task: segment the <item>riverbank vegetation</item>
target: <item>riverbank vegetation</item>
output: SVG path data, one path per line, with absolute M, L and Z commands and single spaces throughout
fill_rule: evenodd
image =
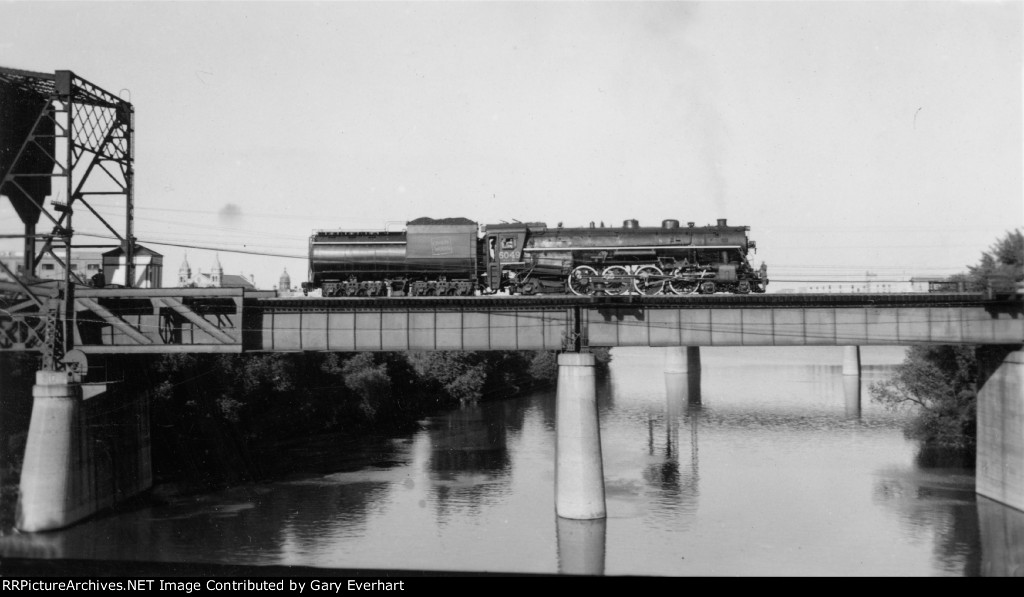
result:
M 978 359 L 979 347 L 973 345 L 943 346 L 920 345 L 909 348 L 906 357 L 890 379 L 872 384 L 870 388 L 872 399 L 892 409 L 913 408 L 916 412 L 905 428 L 906 437 L 920 441 L 923 451 L 949 450 L 961 453 L 965 460 L 972 460 L 976 449 L 976 411 L 979 365 Z M 993 285 L 1012 286 L 1024 280 L 1024 234 L 1017 229 L 998 240 L 982 257 L 977 265 L 969 267 L 967 272 L 953 276 L 948 280 L 962 283 L 967 290 L 985 292 Z

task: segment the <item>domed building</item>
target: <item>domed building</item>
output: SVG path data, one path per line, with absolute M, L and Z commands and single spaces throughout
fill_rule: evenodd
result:
M 286 268 L 285 268 L 279 279 L 277 287 L 275 288 L 278 292 L 278 296 L 290 296 L 294 293 L 291 284 L 291 280 Z

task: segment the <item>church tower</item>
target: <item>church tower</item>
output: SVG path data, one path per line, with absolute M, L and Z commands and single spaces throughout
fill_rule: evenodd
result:
M 178 272 L 179 276 L 178 285 L 180 287 L 187 287 L 191 282 L 192 274 L 190 266 L 187 260 L 187 251 Z
M 221 287 L 223 282 L 223 269 L 219 261 L 219 257 L 216 253 L 212 270 L 210 275 L 211 287 Z

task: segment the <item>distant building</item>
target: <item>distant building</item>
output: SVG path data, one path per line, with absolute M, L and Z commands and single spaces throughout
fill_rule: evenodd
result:
M 905 280 L 895 280 L 879 281 L 875 279 L 877 275 L 870 272 L 865 272 L 865 282 L 849 283 L 831 283 L 819 284 L 799 288 L 797 292 L 806 293 L 904 293 L 915 292 L 933 292 L 939 290 L 948 290 L 949 283 L 945 282 L 946 278 L 942 277 L 915 276 Z
M 957 282 L 952 282 L 948 281 L 947 277 L 911 277 L 910 282 L 913 292 L 962 292 L 965 290 L 963 281 Z
M 77 275 L 85 282 L 102 269 L 102 255 L 97 252 L 76 252 L 71 255 L 71 271 Z M 45 255 L 36 268 L 36 278 L 51 280 L 64 280 L 64 266 L 51 255 Z M 0 255 L 0 259 L 10 271 L 19 276 L 24 274 L 24 257 L 22 252 L 8 252 Z M 0 279 L 10 280 L 10 276 L 0 267 Z
M 131 286 L 135 288 L 160 288 L 162 284 L 162 264 L 163 256 L 141 245 L 136 245 L 134 255 L 134 281 Z M 124 250 L 119 248 L 103 253 L 102 262 L 105 285 L 126 286 L 126 258 Z
M 0 281 L 11 281 L 11 276 L 7 273 L 7 269 L 15 275 L 20 275 L 23 271 L 23 258 L 22 253 L 11 251 L 0 252 L 0 262 L 4 265 L 6 269 L 0 267 Z
M 123 250 L 119 248 L 105 253 L 80 251 L 74 251 L 71 256 L 70 269 L 84 284 L 93 285 L 100 282 L 93 278 L 98 274 L 103 274 L 102 285 L 125 285 L 125 259 Z M 137 245 L 135 255 L 135 288 L 157 288 L 161 287 L 163 256 L 141 245 Z M 36 277 L 45 280 L 61 280 L 65 278 L 62 253 L 58 251 L 61 261 L 48 254 L 43 256 L 36 268 Z M 0 253 L 0 259 L 8 269 L 16 275 L 22 275 L 24 271 L 24 260 L 23 253 L 17 252 Z M 0 280 L 10 280 L 7 272 L 0 268 Z
M 198 269 L 194 275 L 186 255 L 178 271 L 178 287 L 199 288 L 217 288 L 238 287 L 255 290 L 254 279 L 251 275 L 248 279 L 243 275 L 224 274 L 222 265 L 220 264 L 219 257 L 215 255 L 214 264 L 210 271 L 205 273 Z
M 274 288 L 278 291 L 278 296 L 292 296 L 296 291 L 291 284 L 291 280 L 286 268 L 285 268 L 279 279 L 278 285 Z

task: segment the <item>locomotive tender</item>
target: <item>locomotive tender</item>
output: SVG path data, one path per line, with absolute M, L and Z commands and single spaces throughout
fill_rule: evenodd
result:
M 550 227 L 543 223 L 507 223 L 482 225 L 465 218 L 421 218 L 408 222 L 405 231 L 316 231 L 309 240 L 309 281 L 301 284 L 305 294 L 319 288 L 325 297 L 354 296 L 468 296 L 495 294 L 657 295 L 664 294 L 764 293 L 768 282 L 765 264 L 754 270 L 747 257 L 757 244 L 747 236 L 748 226 L 729 226 L 724 218 L 715 225 L 681 227 L 678 220 L 666 219 L 657 227 L 641 227 L 636 220 L 626 220 L 620 228 L 590 225 L 576 228 Z

